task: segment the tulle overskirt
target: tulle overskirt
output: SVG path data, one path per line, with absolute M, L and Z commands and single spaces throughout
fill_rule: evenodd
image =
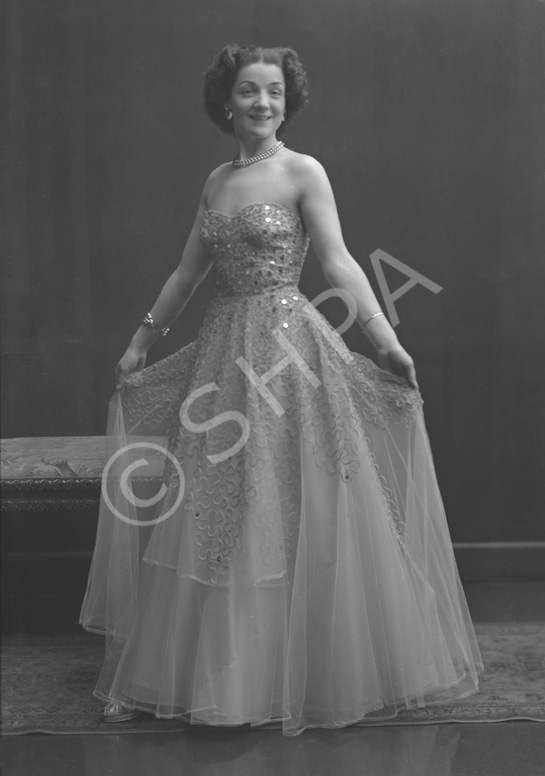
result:
M 418 392 L 365 357 L 347 350 L 344 342 L 296 286 L 283 288 L 250 297 L 217 297 L 210 303 L 198 339 L 171 356 L 129 377 L 110 402 L 107 433 L 108 448 L 95 549 L 80 620 L 85 629 L 106 634 L 106 656 L 93 694 L 104 701 L 114 699 L 159 716 L 213 725 L 258 725 L 281 721 L 284 733 L 292 736 L 309 727 L 336 727 L 394 717 L 402 710 L 456 699 L 477 691 L 482 662 L 456 565 Z

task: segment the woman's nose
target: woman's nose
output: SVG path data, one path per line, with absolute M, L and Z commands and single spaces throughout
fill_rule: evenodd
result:
M 262 92 L 259 92 L 256 97 L 256 105 L 260 106 L 261 107 L 267 107 L 269 103 L 269 100 L 268 95 L 266 91 Z

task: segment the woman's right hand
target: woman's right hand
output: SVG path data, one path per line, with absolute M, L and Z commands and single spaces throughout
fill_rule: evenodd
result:
M 115 370 L 116 378 L 116 390 L 120 389 L 124 380 L 128 374 L 143 369 L 146 361 L 147 352 L 130 345 L 129 346 L 117 365 Z

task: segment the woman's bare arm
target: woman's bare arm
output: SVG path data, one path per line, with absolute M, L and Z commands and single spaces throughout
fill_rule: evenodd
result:
M 162 328 L 170 326 L 183 310 L 198 286 L 205 278 L 212 265 L 207 249 L 200 239 L 200 229 L 204 212 L 206 208 L 206 186 L 204 187 L 194 223 L 181 257 L 180 263 L 165 283 L 150 312 L 155 323 Z M 147 351 L 160 334 L 147 326 L 141 325 L 135 333 L 125 353 L 116 367 L 116 387 L 120 388 L 123 379 L 128 373 L 142 369 L 145 365 Z
M 162 327 L 170 326 L 183 310 L 198 286 L 206 276 L 212 264 L 206 248 L 202 242 L 199 235 L 204 209 L 203 198 L 201 200 L 194 223 L 186 244 L 179 264 L 165 283 L 156 301 L 150 311 L 155 323 Z M 138 349 L 147 350 L 158 335 L 149 327 L 141 325 L 131 340 L 131 345 Z
M 379 362 L 382 367 L 405 377 L 413 387 L 417 387 L 416 376 L 412 359 L 400 344 L 394 330 L 384 315 L 368 319 L 382 309 L 364 272 L 351 255 L 345 245 L 333 192 L 327 175 L 322 165 L 312 157 L 301 155 L 297 161 L 296 177 L 299 190 L 299 206 L 314 250 L 321 264 L 325 277 L 334 288 L 340 288 L 350 293 L 355 301 L 357 310 L 356 319 L 378 351 Z

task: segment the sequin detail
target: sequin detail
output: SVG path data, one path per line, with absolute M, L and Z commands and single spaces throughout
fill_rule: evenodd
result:
M 289 283 L 296 284 L 299 280 L 304 259 L 308 249 L 309 240 L 300 217 L 292 211 L 282 206 L 257 203 L 245 207 L 232 217 L 215 211 L 205 211 L 200 237 L 210 250 L 214 263 L 216 289 L 219 294 L 227 296 L 248 295 Z

